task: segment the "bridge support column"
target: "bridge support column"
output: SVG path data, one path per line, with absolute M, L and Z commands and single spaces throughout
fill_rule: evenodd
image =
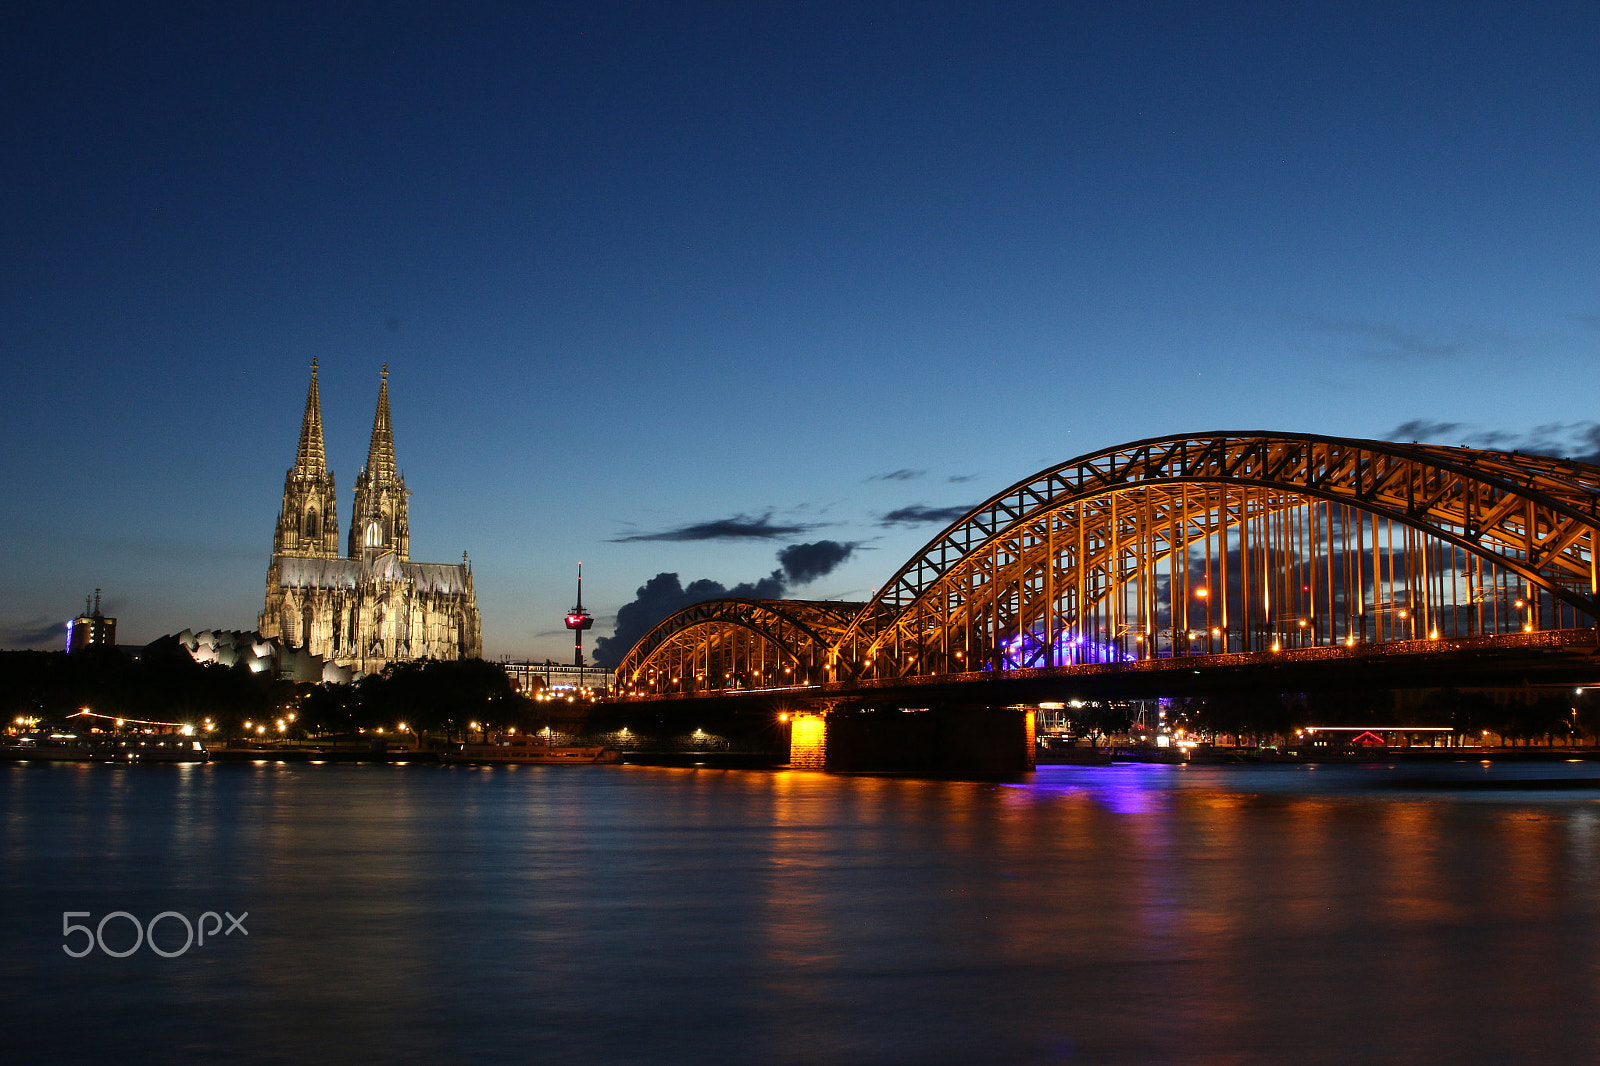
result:
M 826 769 L 827 753 L 827 720 L 823 714 L 795 714 L 791 722 L 790 745 L 790 769 L 821 771 Z
M 791 767 L 822 768 L 837 772 L 886 772 L 994 775 L 1031 771 L 1034 767 L 1035 721 L 1033 708 L 1009 707 L 940 707 L 903 709 L 892 705 L 873 708 L 847 708 L 829 713 L 825 726 L 814 727 L 820 735 L 813 750 L 821 765 L 801 760 L 811 753 L 802 751 L 799 718 L 791 738 Z
M 1038 709 L 1033 707 L 1022 707 L 1024 741 L 1026 750 L 1025 759 L 1025 768 L 1030 771 L 1036 769 L 1037 742 L 1037 721 Z

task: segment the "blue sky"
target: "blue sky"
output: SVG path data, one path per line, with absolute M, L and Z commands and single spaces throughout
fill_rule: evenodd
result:
M 0 342 L 3 346 L 0 646 L 29 646 L 101 586 L 130 643 L 189 627 L 253 627 L 312 357 L 320 359 L 327 443 L 346 517 L 384 361 L 390 365 L 397 454 L 409 482 L 413 557 L 445 561 L 472 553 L 489 656 L 568 656 L 561 623 L 580 558 L 599 636 L 644 582 L 663 570 L 731 585 L 766 576 L 787 544 L 828 539 L 859 546 L 839 568 L 790 594 L 862 599 L 939 528 L 883 522 L 895 510 L 972 505 L 1048 464 L 1135 438 L 1221 428 L 1270 428 L 1386 438 L 1407 422 L 1450 423 L 1446 443 L 1532 441 L 1580 455 L 1594 421 L 1600 306 L 1600 11 L 1591 4 L 568 4 L 36 5 L 1 15 Z M 796 530 L 775 538 L 636 539 L 739 517 Z

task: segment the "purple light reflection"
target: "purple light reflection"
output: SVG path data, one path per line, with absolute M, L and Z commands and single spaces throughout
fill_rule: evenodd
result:
M 1092 663 L 1131 662 L 1136 658 L 1110 643 L 1092 640 L 1066 630 L 1055 636 L 1055 654 L 1052 661 L 1046 654 L 1048 643 L 1037 631 L 1028 630 L 1020 633 L 1002 645 L 1002 669 L 1036 668 L 1051 665 L 1074 665 Z

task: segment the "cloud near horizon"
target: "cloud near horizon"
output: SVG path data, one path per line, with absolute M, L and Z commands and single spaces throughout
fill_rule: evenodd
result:
M 26 622 L 0 625 L 0 647 L 10 649 L 33 650 L 64 647 L 65 633 L 65 623 L 61 621 L 51 621 L 37 619 Z
M 1388 439 L 1415 441 L 1421 443 L 1444 443 L 1501 451 L 1518 451 L 1600 465 L 1600 423 L 1589 421 L 1541 424 L 1521 433 L 1479 427 L 1473 424 L 1415 419 L 1401 424 L 1389 433 Z
M 921 505 L 910 505 L 890 511 L 879 517 L 878 524 L 883 527 L 924 525 L 929 524 L 948 524 L 966 515 L 972 508 L 968 506 L 932 507 Z
M 1502 351 L 1512 344 L 1511 339 L 1499 332 L 1466 327 L 1430 334 L 1421 330 L 1363 321 L 1334 321 L 1315 319 L 1304 323 L 1310 331 L 1328 336 L 1354 338 L 1362 346 L 1350 354 L 1369 359 L 1405 359 L 1442 361 L 1484 352 Z
M 690 524 L 654 533 L 637 533 L 611 538 L 611 543 L 650 542 L 690 542 L 716 540 L 771 540 L 805 533 L 816 527 L 811 524 L 778 525 L 771 522 L 772 513 L 768 512 L 757 519 L 741 514 L 725 519 Z
M 593 652 L 594 661 L 613 669 L 631 647 L 661 621 L 673 613 L 694 603 L 725 597 L 760 599 L 779 599 L 791 585 L 803 585 L 829 574 L 856 550 L 857 544 L 824 540 L 807 544 L 792 544 L 776 553 L 780 567 L 757 581 L 740 583 L 730 588 L 710 579 L 695 580 L 685 586 L 676 572 L 661 572 L 637 589 L 635 599 L 618 610 L 613 633 L 597 640 Z

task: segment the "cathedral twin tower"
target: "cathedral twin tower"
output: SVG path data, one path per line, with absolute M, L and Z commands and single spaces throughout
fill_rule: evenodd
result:
M 426 659 L 481 658 L 481 625 L 470 568 L 464 552 L 461 564 L 410 562 L 407 492 L 396 463 L 385 365 L 366 464 L 357 477 L 346 554 L 340 558 L 335 480 L 326 463 L 317 376 L 314 360 L 295 464 L 287 473 L 258 632 L 363 673 L 376 673 L 392 662 Z

